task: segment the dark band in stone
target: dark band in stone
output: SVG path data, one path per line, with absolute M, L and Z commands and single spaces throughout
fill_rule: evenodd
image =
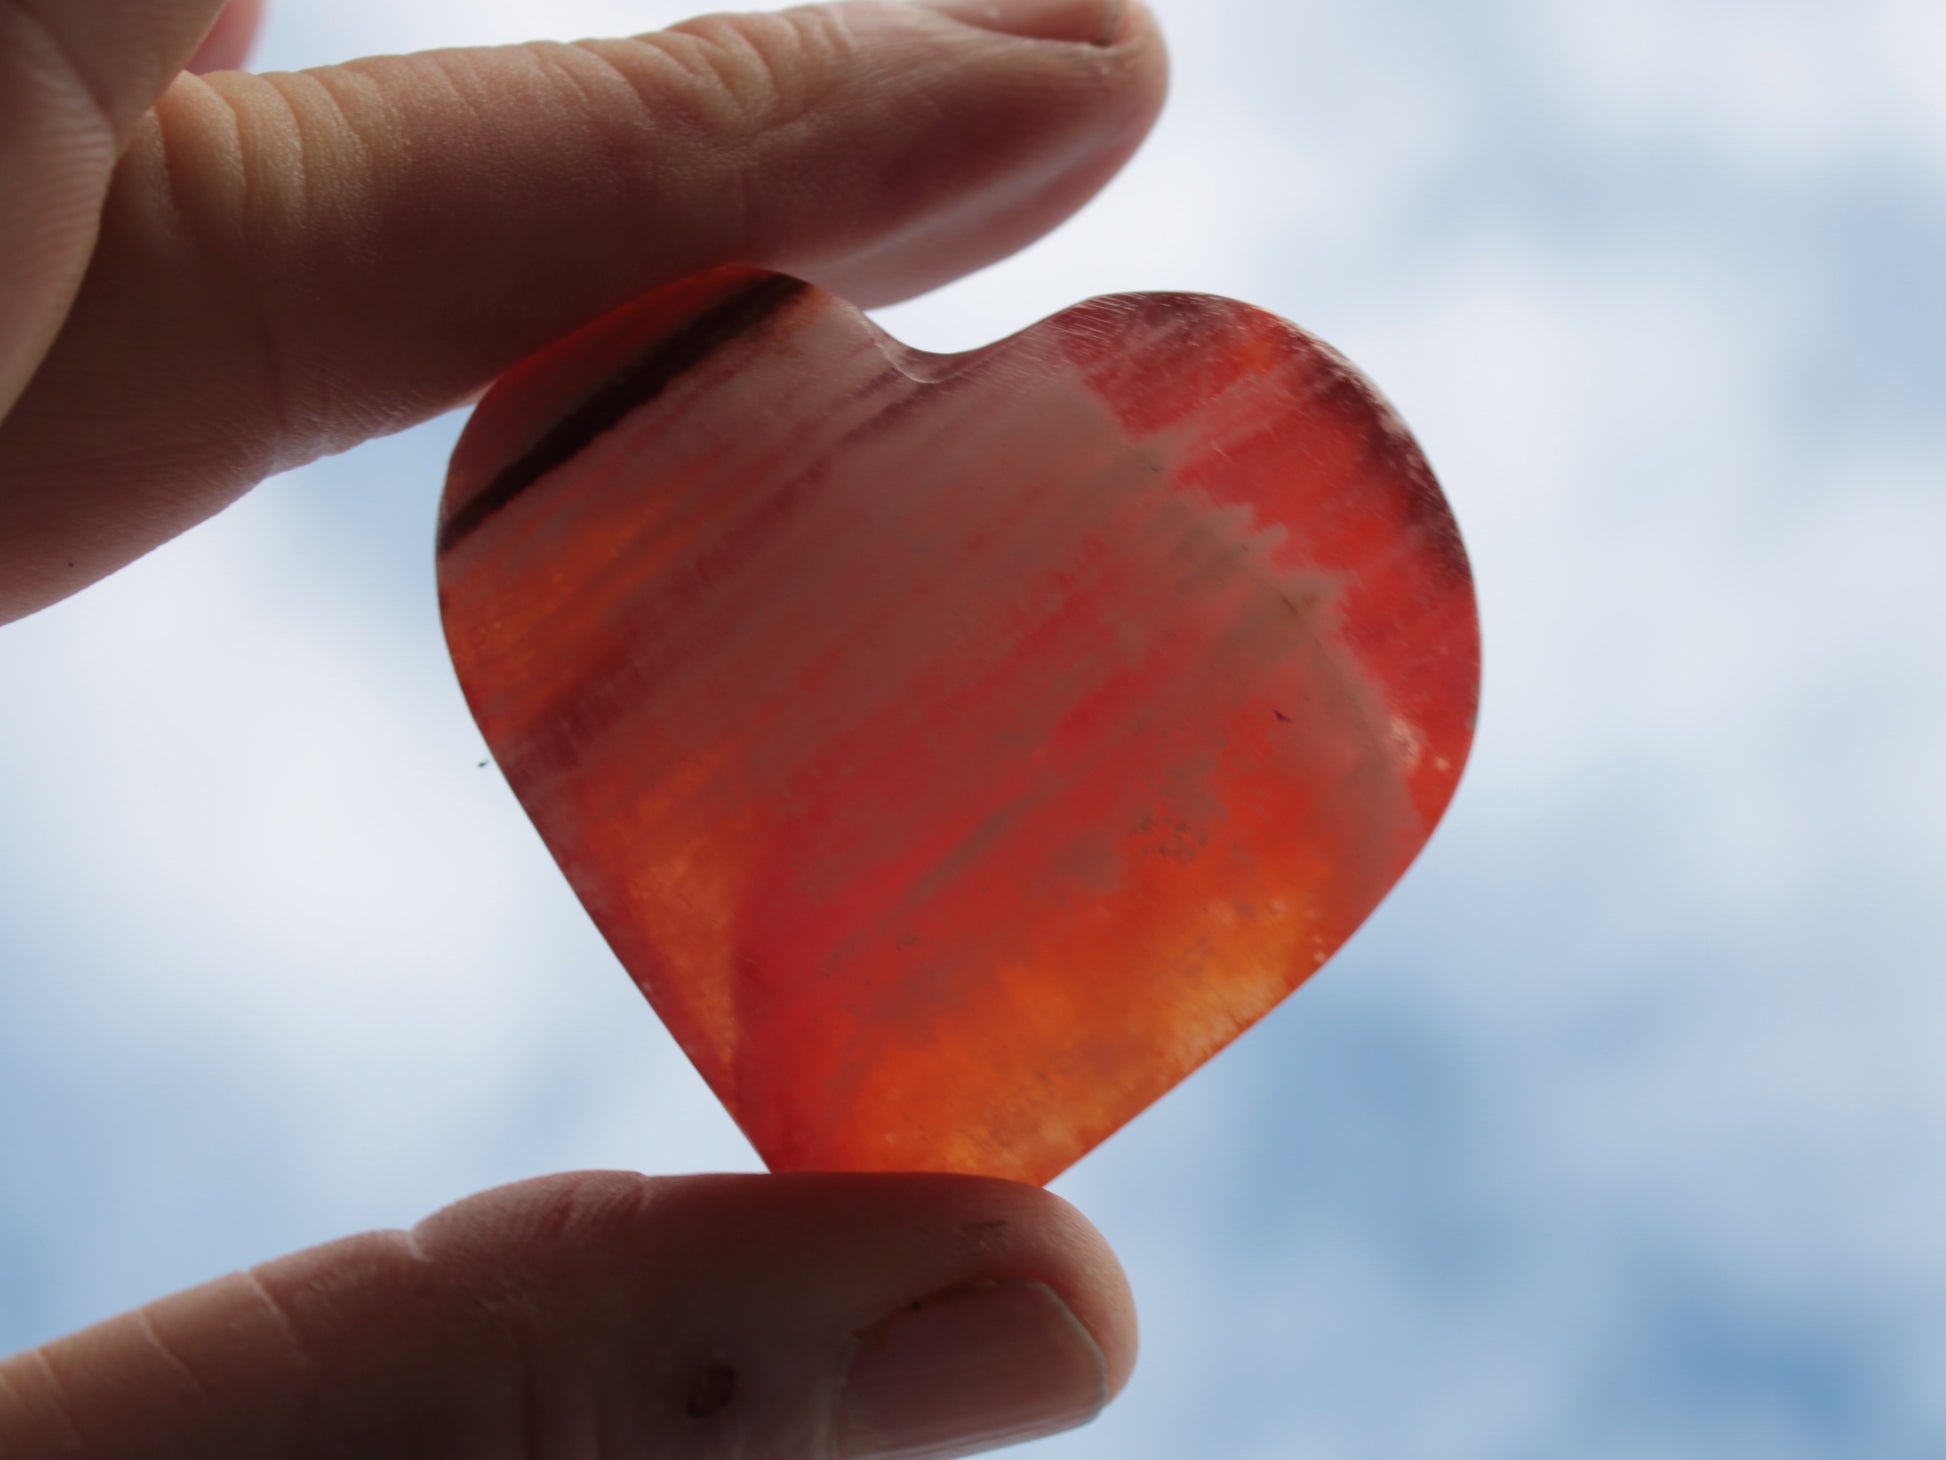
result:
M 772 274 L 741 290 L 696 317 L 649 353 L 618 372 L 449 516 L 439 529 L 437 550 L 443 554 L 548 473 L 566 463 L 635 408 L 655 398 L 674 381 L 730 341 L 750 331 L 780 311 L 810 287 L 801 280 Z

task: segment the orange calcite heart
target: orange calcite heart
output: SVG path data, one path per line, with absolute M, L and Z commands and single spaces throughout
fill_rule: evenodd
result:
M 1049 1180 L 1263 1016 L 1343 944 L 1410 864 L 1448 803 L 1470 743 L 1478 686 L 1478 629 L 1467 560 L 1447 505 L 1403 424 L 1345 360 L 1286 321 L 1223 298 L 1157 294 L 1094 299 L 990 348 L 942 357 L 900 346 L 838 297 L 778 275 L 726 269 L 656 293 L 518 367 L 485 397 L 456 451 L 443 505 L 438 572 L 446 632 L 467 698 L 513 788 L 613 949 L 765 1160 L 775 1169 L 931 1169 Z

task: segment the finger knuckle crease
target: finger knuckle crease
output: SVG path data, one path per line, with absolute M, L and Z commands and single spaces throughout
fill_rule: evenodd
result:
M 243 1269 L 239 1275 L 255 1303 L 274 1326 L 285 1354 L 296 1373 L 314 1377 L 320 1370 L 319 1360 L 292 1306 L 263 1275 L 258 1267 Z
M 851 45 L 848 29 L 827 10 L 802 9 L 772 14 L 717 17 L 688 22 L 640 42 L 665 57 L 677 95 L 655 88 L 644 99 L 651 109 L 685 99 L 705 116 L 715 136 L 754 141 L 819 113 L 844 74 Z

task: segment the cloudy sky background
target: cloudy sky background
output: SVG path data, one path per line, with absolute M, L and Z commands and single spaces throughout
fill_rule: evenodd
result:
M 1176 43 L 1177 91 L 1153 145 L 1090 212 L 1021 258 L 883 318 L 919 346 L 970 347 L 1091 294 L 1138 287 L 1209 289 L 1272 307 L 1345 348 L 1402 407 L 1444 479 L 1475 555 L 1489 670 L 1475 763 L 1433 847 L 1363 934 L 1281 1012 L 1058 1183 L 1119 1245 L 1143 1303 L 1145 1356 L 1132 1391 L 1099 1425 L 1034 1452 L 1070 1460 L 1436 1460 L 1934 1458 L 1946 1450 L 1946 623 L 1939 599 L 1946 520 L 1946 10 L 1934 0 L 1274 0 L 1154 0 Z M 753 1158 L 601 945 L 492 768 L 453 683 L 435 616 L 429 538 L 453 419 L 297 472 L 94 591 L 0 635 L 0 1351 L 37 1341 L 187 1283 L 349 1230 L 408 1222 L 466 1191 L 555 1168 L 752 1169 Z M 648 0 L 275 4 L 258 63 L 283 68 L 415 46 L 641 30 L 682 12 Z

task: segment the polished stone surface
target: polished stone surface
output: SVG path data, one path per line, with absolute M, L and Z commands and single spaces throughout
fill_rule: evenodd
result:
M 835 296 L 775 275 L 722 270 L 623 309 L 512 372 L 482 403 L 456 452 L 442 514 L 439 571 L 446 630 L 465 693 L 511 785 L 621 961 L 773 1169 L 949 1169 L 1047 1181 L 1269 1011 L 1342 945 L 1416 856 L 1453 793 L 1471 738 L 1480 669 L 1477 620 L 1466 558 L 1447 505 L 1404 426 L 1342 357 L 1274 315 L 1206 295 L 1135 295 L 1090 301 L 988 349 L 942 358 L 902 347 Z

